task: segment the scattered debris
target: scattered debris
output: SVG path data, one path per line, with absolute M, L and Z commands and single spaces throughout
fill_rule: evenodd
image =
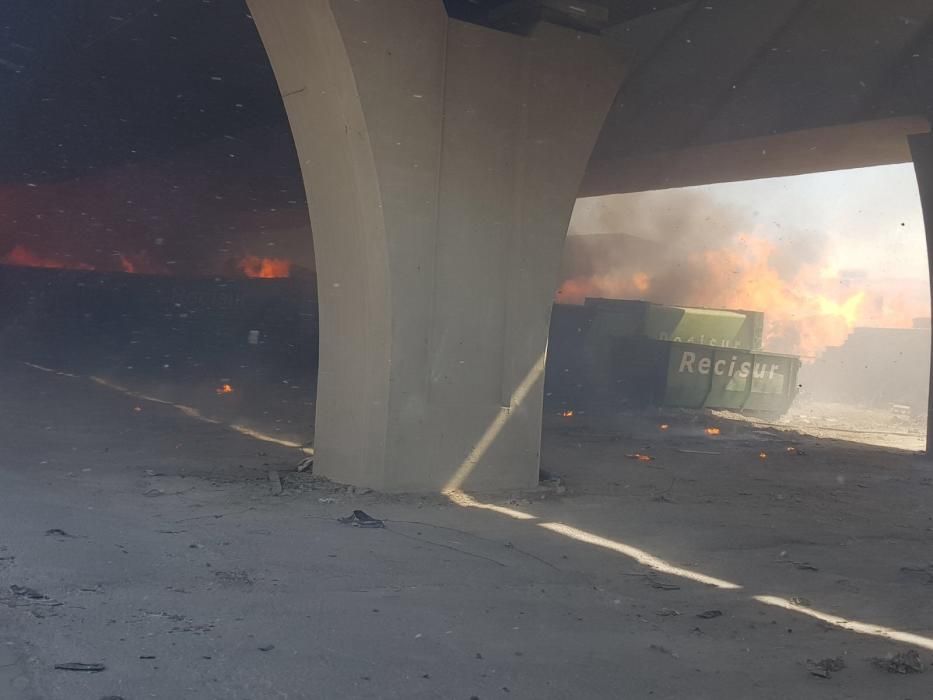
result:
M 165 494 L 163 490 L 153 487 L 144 492 L 143 495 L 147 497 L 157 497 Z
M 917 650 L 911 649 L 910 650 L 886 657 L 878 657 L 871 659 L 874 665 L 890 673 L 906 674 L 913 673 L 921 673 L 925 670 Z
M 276 647 L 272 644 L 266 644 L 258 647 L 258 650 L 263 652 L 267 652 L 272 650 Z
M 797 447 L 793 446 L 789 446 L 786 448 L 786 452 L 797 456 L 806 456 L 807 453 L 803 450 Z
M 85 672 L 99 672 L 103 671 L 107 668 L 104 664 L 94 663 L 66 662 L 68 663 L 55 664 L 54 668 L 58 670 L 76 671 Z
M 656 460 L 654 457 L 646 454 L 637 452 L 633 453 L 624 455 L 628 459 L 648 462 Z
M 34 589 L 29 587 L 14 584 L 9 587 L 12 593 L 17 596 L 34 600 L 48 600 L 49 597 Z
M 655 579 L 649 577 L 647 580 L 652 587 L 656 589 L 663 590 L 679 590 L 680 586 L 675 584 Z
M 323 504 L 327 504 L 336 503 L 337 499 L 333 497 L 322 497 L 318 499 L 319 503 Z
M 312 467 L 313 466 L 314 458 L 313 456 L 308 456 L 299 461 L 297 465 L 297 471 L 301 472 Z
M 215 577 L 223 583 L 232 584 L 247 585 L 251 586 L 254 582 L 247 572 L 243 570 L 235 569 L 233 570 L 218 570 L 214 572 Z
M 826 679 L 830 678 L 832 673 L 840 671 L 846 668 L 845 660 L 840 656 L 835 658 L 825 658 L 819 661 L 807 660 L 806 665 L 808 670 L 812 675 Z
M 566 488 L 560 476 L 549 475 L 549 478 L 539 480 L 539 488 L 548 489 L 552 490 L 555 495 L 564 495 L 566 492 Z
M 680 453 L 686 454 L 707 455 L 713 456 L 723 454 L 719 451 L 715 451 L 697 450 L 691 449 L 677 448 L 676 451 Z
M 156 659 L 156 655 L 140 655 L 138 658 L 142 660 L 152 660 Z
M 714 609 L 708 610 L 698 614 L 697 615 L 698 618 L 707 619 L 711 619 L 719 617 L 723 615 L 722 611 Z
M 369 515 L 361 510 L 354 510 L 351 515 L 342 518 L 338 518 L 338 522 L 345 524 L 351 524 L 355 527 L 368 528 L 385 528 L 384 522 Z
M 655 644 L 651 644 L 649 648 L 656 651 L 672 656 L 674 658 L 679 658 L 677 654 L 663 645 Z
M 53 529 L 46 530 L 44 534 L 47 536 L 72 537 L 74 537 L 62 529 L 58 528 L 51 528 Z
M 806 562 L 793 562 L 796 569 L 810 571 L 819 571 L 818 567 L 815 566 Z
M 900 572 L 914 576 L 919 576 L 924 577 L 923 584 L 933 584 L 933 564 L 925 567 L 900 566 Z
M 678 611 L 671 608 L 662 608 L 654 613 L 657 615 L 663 617 L 674 616 L 678 616 L 682 614 Z
M 790 602 L 793 604 L 802 607 L 811 607 L 812 603 L 807 599 L 802 597 L 795 596 L 790 599 Z
M 268 473 L 268 477 L 270 484 L 270 495 L 275 496 L 280 496 L 283 492 L 283 486 L 278 472 L 274 470 L 270 470 Z

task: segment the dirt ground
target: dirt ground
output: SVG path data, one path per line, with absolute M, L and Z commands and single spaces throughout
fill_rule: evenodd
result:
M 922 698 L 933 695 L 933 472 L 925 457 L 906 451 L 810 436 L 719 416 L 677 415 L 631 418 L 597 428 L 550 416 L 545 427 L 541 466 L 557 480 L 536 492 L 448 498 L 359 493 L 293 471 L 301 451 L 99 383 L 16 365 L 0 369 L 0 698 L 12 700 L 359 698 Z M 337 522 L 357 507 L 385 521 L 385 529 L 359 528 Z M 827 674 L 808 662 L 839 658 L 846 666 Z M 103 665 L 99 672 L 55 669 L 72 662 Z M 268 470 L 282 474 L 284 493 L 273 496 Z M 916 650 L 925 672 L 909 671 L 908 650 Z

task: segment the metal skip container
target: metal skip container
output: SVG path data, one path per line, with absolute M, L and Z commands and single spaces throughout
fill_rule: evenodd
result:
M 764 315 L 760 312 L 661 305 L 629 300 L 588 299 L 583 306 L 556 305 L 552 319 L 545 390 L 550 404 L 556 407 L 575 407 L 591 411 L 612 411 L 619 408 L 651 405 L 688 408 L 721 408 L 753 414 L 779 415 L 786 412 L 796 396 L 800 361 L 797 357 L 761 351 Z

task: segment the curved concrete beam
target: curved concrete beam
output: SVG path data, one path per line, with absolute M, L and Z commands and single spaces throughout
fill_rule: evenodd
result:
M 317 471 L 336 480 L 391 490 L 521 487 L 536 484 L 541 423 L 541 387 L 550 308 L 569 219 L 586 162 L 622 76 L 621 63 L 604 39 L 545 24 L 524 38 L 449 19 L 440 0 L 248 0 L 285 101 L 308 194 L 320 288 L 320 371 L 315 448 Z

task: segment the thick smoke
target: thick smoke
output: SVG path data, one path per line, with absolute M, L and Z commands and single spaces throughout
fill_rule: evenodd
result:
M 894 304 L 896 285 L 838 271 L 833 264 L 833 240 L 828 232 L 784 229 L 781 222 L 759 220 L 757 212 L 743 213 L 701 191 L 687 190 L 621 196 L 602 200 L 584 200 L 576 210 L 567 244 L 558 302 L 579 303 L 586 297 L 630 298 L 669 304 L 764 311 L 766 315 L 766 348 L 776 351 L 816 356 L 827 346 L 842 344 L 856 323 L 909 327 L 913 316 L 927 316 L 926 299 Z

